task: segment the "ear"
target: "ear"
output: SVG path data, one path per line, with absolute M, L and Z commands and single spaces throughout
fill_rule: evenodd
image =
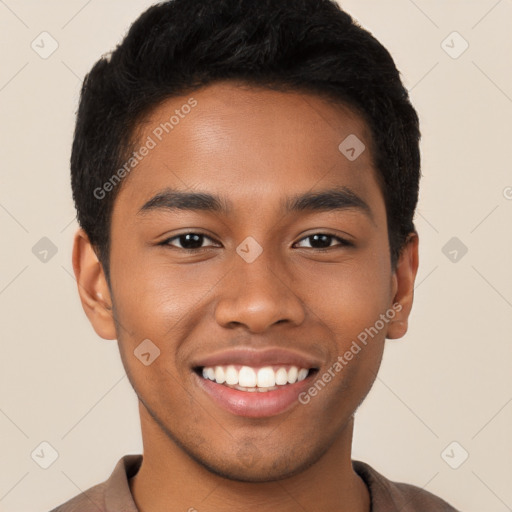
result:
M 110 293 L 103 268 L 91 244 L 87 235 L 83 229 L 79 229 L 74 236 L 72 259 L 73 268 L 78 287 L 79 294 L 83 309 L 97 334 L 102 338 L 112 340 L 117 338 L 115 328 L 115 324 L 112 313 L 112 303 Z
M 419 262 L 418 248 L 419 244 L 419 238 L 417 233 L 413 232 L 408 237 L 400 254 L 396 269 L 392 278 L 394 295 L 393 304 L 398 306 L 392 308 L 397 312 L 394 318 L 389 324 L 386 337 L 390 339 L 397 339 L 402 337 L 406 334 L 408 327 L 408 318 L 412 308 L 414 293 L 414 285 Z

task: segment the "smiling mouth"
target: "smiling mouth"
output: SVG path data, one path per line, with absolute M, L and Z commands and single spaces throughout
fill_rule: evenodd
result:
M 247 392 L 266 392 L 278 390 L 302 381 L 319 371 L 318 368 L 303 368 L 292 365 L 272 365 L 260 367 L 253 367 L 241 365 L 217 365 L 215 366 L 203 366 L 195 367 L 194 371 L 199 377 L 216 383 L 229 388 Z

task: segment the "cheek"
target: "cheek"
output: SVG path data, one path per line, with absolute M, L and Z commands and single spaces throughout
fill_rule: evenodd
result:
M 370 390 L 376 377 L 382 359 L 387 323 L 381 319 L 390 308 L 389 301 L 391 272 L 388 259 L 380 257 L 377 253 L 368 253 L 367 259 L 364 263 L 360 260 L 356 263 L 339 266 L 335 273 L 332 269 L 315 281 L 314 291 L 306 295 L 313 318 L 320 318 L 332 340 L 331 361 L 318 376 L 303 398 L 309 405 L 312 416 L 330 415 L 333 425 L 341 425 L 342 411 L 348 414 L 355 410 Z M 315 400 L 314 396 L 323 396 L 323 400 Z M 328 390 L 325 394 L 324 387 Z
M 381 314 L 388 310 L 391 293 L 391 272 L 389 260 L 379 255 L 377 251 L 373 252 L 367 251 L 364 256 L 342 264 L 330 266 L 326 266 L 320 271 L 316 273 L 314 280 L 308 279 L 309 286 L 305 286 L 302 295 L 306 304 L 340 339 L 357 336 L 362 330 L 374 324 Z
M 118 254 L 116 261 L 116 267 L 112 267 L 112 283 L 117 312 L 124 321 L 131 323 L 133 328 L 154 330 L 160 326 L 169 328 L 182 318 L 199 299 L 211 288 L 205 278 L 204 272 L 200 273 L 194 265 L 171 265 L 165 262 L 164 258 L 156 257 L 150 258 L 124 255 Z

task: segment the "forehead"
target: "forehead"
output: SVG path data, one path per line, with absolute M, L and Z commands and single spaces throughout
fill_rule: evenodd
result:
M 152 196 L 167 187 L 184 190 L 205 191 L 229 197 L 231 204 L 252 209 L 256 200 L 264 201 L 268 204 L 282 202 L 283 195 L 294 195 L 310 190 L 344 186 L 357 194 L 376 199 L 379 190 L 372 158 L 370 131 L 364 121 L 348 107 L 327 101 L 316 95 L 293 92 L 283 92 L 226 82 L 222 82 L 205 87 L 190 94 L 165 100 L 150 112 L 138 128 L 135 151 L 144 146 L 151 147 L 127 176 L 116 202 L 129 204 L 134 211 Z M 365 148 L 354 160 L 354 150 L 358 153 Z

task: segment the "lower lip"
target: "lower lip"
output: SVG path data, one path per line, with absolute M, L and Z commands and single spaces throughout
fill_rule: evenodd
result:
M 273 416 L 286 411 L 295 404 L 301 403 L 297 400 L 300 393 L 310 386 L 310 381 L 315 372 L 310 373 L 304 380 L 291 384 L 280 386 L 277 390 L 262 392 L 257 391 L 251 392 L 240 391 L 201 377 L 194 372 L 194 374 L 202 389 L 208 393 L 215 403 L 224 409 L 231 413 L 239 416 L 256 418 Z

